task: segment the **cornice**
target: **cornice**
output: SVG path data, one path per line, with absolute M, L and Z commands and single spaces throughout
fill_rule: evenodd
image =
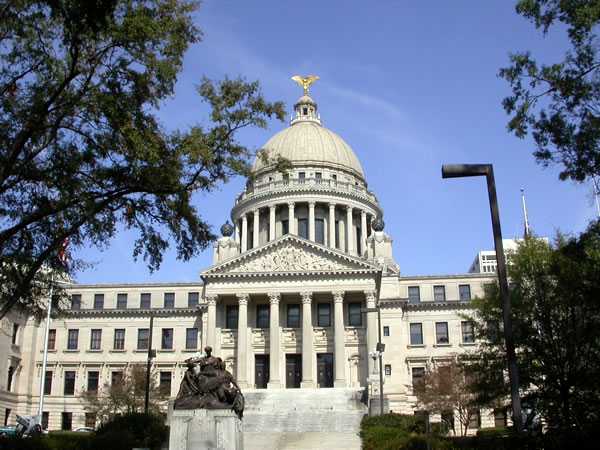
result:
M 440 310 L 444 311 L 453 310 L 463 310 L 474 309 L 474 304 L 470 301 L 447 301 L 443 302 L 430 302 L 410 303 L 406 302 L 403 306 L 403 309 L 408 312 L 409 311 L 431 311 Z
M 400 281 L 409 281 L 432 280 L 455 279 L 484 279 L 489 281 L 493 281 L 498 278 L 496 274 L 470 273 L 464 273 L 466 274 L 426 275 L 400 276 L 398 277 Z
M 64 311 L 64 315 L 58 319 L 96 317 L 107 317 L 111 318 L 122 317 L 150 317 L 151 315 L 155 317 L 181 317 L 195 315 L 199 313 L 202 314 L 206 310 L 206 305 L 202 304 L 195 308 L 159 308 L 143 309 L 139 308 L 117 309 L 113 308 L 109 309 L 90 309 L 70 310 Z
M 166 282 L 154 283 L 150 282 L 146 283 L 109 283 L 87 284 L 71 284 L 66 287 L 67 290 L 90 289 L 114 289 L 119 288 L 126 289 L 149 288 L 159 288 L 196 287 L 201 290 L 203 286 L 202 280 L 194 282 L 174 282 L 170 283 Z

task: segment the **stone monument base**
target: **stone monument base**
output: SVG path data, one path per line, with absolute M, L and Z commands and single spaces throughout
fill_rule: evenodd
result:
M 169 414 L 169 421 L 170 429 L 169 450 L 243 450 L 242 422 L 233 411 L 226 409 L 209 410 L 205 409 L 184 410 L 170 409 Z

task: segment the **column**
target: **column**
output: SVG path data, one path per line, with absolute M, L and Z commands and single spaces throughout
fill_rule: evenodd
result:
M 354 243 L 353 220 L 352 214 L 353 210 L 352 206 L 347 206 L 346 230 L 347 247 L 347 251 L 350 255 L 355 253 Z
M 259 246 L 259 242 L 260 222 L 259 223 L 260 215 L 260 211 L 258 208 L 253 211 L 254 218 L 253 216 L 253 248 L 257 248 Z
M 206 296 L 207 305 L 208 305 L 207 329 L 206 344 L 214 349 L 216 342 L 216 309 L 217 295 L 211 294 Z
M 237 383 L 241 386 L 247 386 L 248 377 L 247 377 L 248 341 L 248 326 L 247 314 L 248 294 L 243 293 L 241 294 L 237 294 L 238 304 L 238 321 L 236 359 L 237 365 Z
M 234 231 L 234 238 L 235 242 L 239 244 L 240 243 L 240 239 L 239 232 L 240 232 L 239 227 L 239 221 L 237 220 L 234 221 L 235 226 Z
M 248 233 L 247 218 L 246 214 L 243 214 L 242 219 L 242 226 L 241 247 L 241 252 L 246 252 L 247 250 Z
M 309 202 L 309 240 L 314 242 L 315 240 L 315 202 Z
M 276 231 L 276 205 L 270 205 L 269 208 L 269 241 L 271 241 L 275 239 Z
M 329 206 L 329 247 L 331 248 L 335 248 L 336 246 L 336 238 L 335 216 L 335 203 L 330 203 Z
M 372 312 L 367 312 L 367 353 L 375 352 L 378 339 L 378 330 L 377 313 L 374 309 L 376 308 L 376 295 L 375 291 L 365 291 L 366 303 L 366 308 Z M 374 376 L 374 363 L 372 358 L 368 355 L 368 372 L 367 376 L 370 377 Z
M 297 235 L 296 226 L 295 215 L 294 211 L 295 203 L 293 202 L 289 202 L 288 205 L 289 209 L 288 216 L 288 222 L 289 234 L 292 234 Z
M 359 256 L 365 255 L 366 251 L 367 235 L 367 221 L 366 212 L 365 210 L 361 210 L 361 255 Z
M 345 363 L 346 359 L 345 354 L 345 334 L 343 310 L 344 291 L 338 291 L 333 293 L 334 303 L 334 374 L 335 376 L 334 387 L 345 387 L 346 385 Z
M 280 376 L 280 340 L 279 317 L 279 302 L 281 297 L 281 293 L 269 293 L 270 307 L 269 339 L 270 343 L 269 347 L 270 377 L 267 388 L 281 388 L 282 386 Z
M 301 388 L 315 388 L 315 383 L 313 377 L 313 364 L 315 357 L 313 353 L 313 336 L 312 313 L 312 292 L 301 292 L 302 304 L 302 375 Z

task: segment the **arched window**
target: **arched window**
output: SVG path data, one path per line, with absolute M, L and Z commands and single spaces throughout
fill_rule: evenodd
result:
M 13 378 L 14 374 L 14 367 L 12 366 L 10 366 L 8 370 L 7 389 L 7 391 L 11 392 Z

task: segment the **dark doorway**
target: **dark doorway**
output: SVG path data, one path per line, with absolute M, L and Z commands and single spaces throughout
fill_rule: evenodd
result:
M 297 354 L 286 354 L 286 388 L 300 388 L 301 379 L 302 375 L 301 355 Z
M 255 383 L 257 389 L 266 389 L 269 378 L 269 355 L 255 355 Z
M 317 354 L 317 364 L 318 386 L 321 388 L 328 388 L 333 387 L 333 354 L 329 353 L 324 353 L 322 354 Z

